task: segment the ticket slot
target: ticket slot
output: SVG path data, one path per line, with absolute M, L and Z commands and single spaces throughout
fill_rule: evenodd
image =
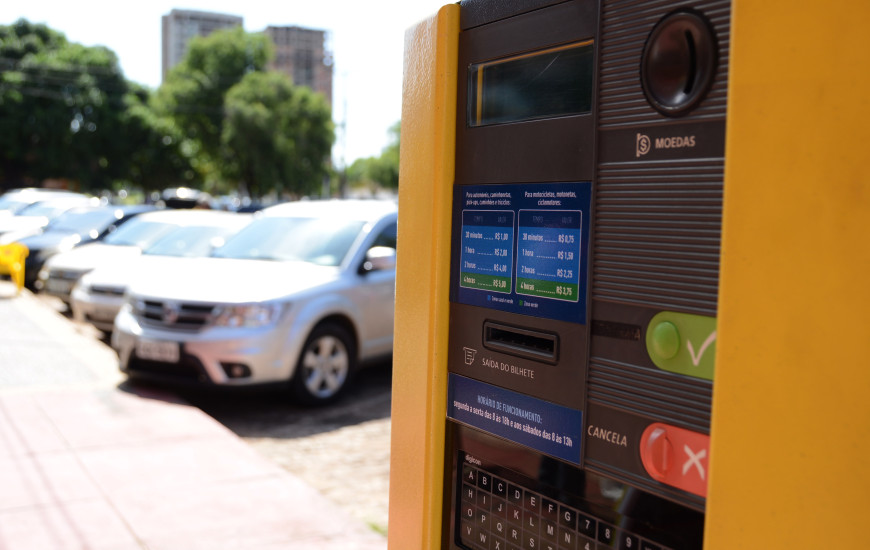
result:
M 557 334 L 510 326 L 488 320 L 484 324 L 484 334 L 483 341 L 484 347 L 491 350 L 553 364 L 558 361 L 559 351 L 559 339 Z
M 509 349 L 507 341 L 501 341 L 502 348 L 487 343 L 485 325 L 494 322 L 492 309 L 451 303 L 450 314 L 451 338 L 448 368 L 449 372 L 464 376 L 571 408 L 583 409 L 584 392 L 576 390 L 584 385 L 586 374 L 571 358 L 588 354 L 588 334 L 584 325 L 503 312 L 499 312 L 498 322 L 494 326 L 510 327 L 512 334 L 501 333 L 503 338 L 513 337 L 520 326 L 532 337 L 541 337 L 546 340 L 546 335 L 559 335 L 552 355 L 548 352 L 538 353 L 533 357 L 518 353 L 516 345 Z M 542 355 L 554 357 L 554 361 L 540 359 Z M 525 340 L 527 346 L 532 347 L 530 340 Z

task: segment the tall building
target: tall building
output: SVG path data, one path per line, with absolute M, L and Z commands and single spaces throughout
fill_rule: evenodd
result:
M 325 49 L 326 31 L 309 29 L 293 26 L 284 26 L 278 27 L 268 26 L 264 32 L 271 38 L 275 46 L 275 57 L 269 68 L 290 75 L 294 84 L 306 86 L 319 93 L 323 94 L 329 104 L 332 105 L 332 54 Z
M 237 16 L 199 11 L 174 9 L 167 15 L 162 16 L 162 76 L 164 80 L 170 69 L 181 61 L 186 53 L 189 40 L 195 36 L 205 36 L 217 30 L 243 26 L 243 17 Z

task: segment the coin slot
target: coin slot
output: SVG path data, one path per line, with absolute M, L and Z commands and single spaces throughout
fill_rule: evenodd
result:
M 682 116 L 699 104 L 712 84 L 715 75 L 718 45 L 711 26 L 701 14 L 691 11 L 676 11 L 664 17 L 653 29 L 646 42 L 641 60 L 641 82 L 645 96 L 653 108 L 668 116 Z
M 558 336 L 555 334 L 537 331 L 486 321 L 484 325 L 484 345 L 487 349 L 534 360 L 555 364 L 558 359 Z
M 686 29 L 685 34 L 686 42 L 689 56 L 688 73 L 686 81 L 686 85 L 684 88 L 684 92 L 686 95 L 690 95 L 697 76 L 697 62 L 698 64 L 695 42 L 692 33 Z

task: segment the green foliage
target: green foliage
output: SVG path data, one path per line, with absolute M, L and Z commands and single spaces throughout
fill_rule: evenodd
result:
M 186 58 L 171 71 L 156 93 L 124 79 L 115 53 L 105 48 L 69 43 L 62 33 L 21 20 L 10 26 L 0 26 L 0 188 L 36 184 L 47 178 L 65 179 L 84 192 L 132 186 L 147 191 L 183 186 L 225 193 L 242 184 L 254 197 L 274 191 L 302 195 L 318 190 L 328 170 L 328 159 L 334 136 L 330 110 L 324 98 L 303 87 L 297 87 L 283 74 L 264 72 L 274 50 L 266 35 L 246 33 L 239 27 L 191 40 Z
M 124 79 L 115 53 L 105 47 L 87 47 L 67 41 L 64 35 L 41 25 L 35 25 L 21 20 L 10 26 L 0 26 L 0 60 L 3 70 L 0 74 L 0 187 L 36 184 L 47 178 L 68 180 L 74 188 L 93 192 L 117 186 L 118 182 L 133 182 L 147 186 L 157 176 L 176 180 L 189 169 L 184 158 L 167 151 L 166 146 L 145 153 L 145 146 L 162 143 L 168 132 L 147 110 L 149 91 Z M 170 158 L 174 165 L 161 156 Z
M 127 103 L 124 123 L 126 140 L 139 146 L 130 152 L 128 173 L 122 183 L 125 188 L 131 185 L 146 191 L 158 191 L 168 187 L 200 187 L 202 182 L 189 157 L 185 152 L 185 139 L 181 132 L 170 118 L 159 117 L 147 103 L 149 93 L 140 89 L 138 93 L 131 93 L 125 98 Z
M 249 73 L 227 93 L 225 105 L 226 116 L 222 136 L 225 154 L 224 177 L 242 182 L 251 196 L 257 197 L 272 191 L 300 196 L 317 191 L 327 173 L 327 162 L 334 137 L 330 110 L 324 98 L 305 87 L 294 86 L 288 76 L 276 72 L 263 73 Z
M 388 189 L 397 189 L 399 184 L 399 154 L 400 132 L 400 122 L 396 122 L 389 130 L 390 140 L 379 157 L 369 157 L 357 159 L 348 169 L 348 180 L 353 185 L 373 185 Z
M 221 147 L 221 138 L 224 116 L 224 99 L 228 90 L 241 81 L 246 74 L 264 70 L 273 53 L 271 41 L 263 34 L 245 33 L 240 27 L 215 32 L 205 37 L 195 37 L 190 41 L 185 59 L 171 70 L 156 94 L 155 107 L 160 115 L 171 117 L 188 138 L 197 141 L 200 153 L 211 156 L 211 162 L 219 158 Z
M 63 34 L 53 30 L 42 24 L 33 24 L 21 18 L 11 26 L 0 26 L 0 59 L 5 65 L 4 70 L 13 67 L 15 61 L 19 61 L 29 54 L 34 54 L 44 51 L 58 50 L 67 45 L 67 40 Z
M 6 181 L 18 182 L 27 176 L 37 180 L 52 177 L 79 181 L 84 189 L 102 188 L 125 169 L 117 138 L 127 85 L 120 71 L 115 54 L 106 48 L 96 47 L 90 48 L 67 42 L 64 36 L 41 25 L 34 25 L 21 20 L 11 26 L 0 27 L 0 57 L 4 66 L 0 79 L 0 176 Z

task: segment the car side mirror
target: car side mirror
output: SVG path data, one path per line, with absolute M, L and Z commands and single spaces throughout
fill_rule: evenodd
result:
M 224 245 L 226 241 L 224 237 L 214 237 L 209 240 L 209 246 L 210 252 Z
M 396 268 L 396 249 L 382 246 L 376 246 L 371 248 L 367 251 L 365 259 L 359 270 L 361 274 L 376 271 L 391 270 Z

